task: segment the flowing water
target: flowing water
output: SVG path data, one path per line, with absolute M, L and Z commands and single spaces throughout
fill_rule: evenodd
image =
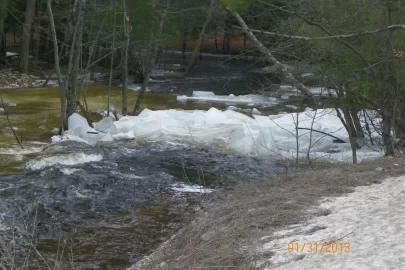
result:
M 4 90 L 0 92 L 6 104 L 9 119 L 23 143 L 25 149 L 20 149 L 5 118 L 1 115 L 0 138 L 0 238 L 15 248 L 15 255 L 22 264 L 29 253 L 31 269 L 42 269 L 63 261 L 66 269 L 124 269 L 138 260 L 179 229 L 198 206 L 201 200 L 208 199 L 216 193 L 185 193 L 176 191 L 175 187 L 181 184 L 202 186 L 222 192 L 239 181 L 256 181 L 282 169 L 276 161 L 262 158 L 241 156 L 208 146 L 163 142 L 121 141 L 94 147 L 75 142 L 66 142 L 56 145 L 48 145 L 53 129 L 58 126 L 58 88 Z M 226 93 L 249 93 L 251 81 L 247 75 L 236 74 L 229 67 L 223 74 L 219 68 L 216 73 L 199 70 L 186 79 L 179 78 L 162 82 L 153 82 L 150 87 L 153 91 L 146 94 L 144 106 L 151 109 L 208 109 L 213 106 L 224 110 L 226 104 L 192 103 L 180 104 L 176 102 L 176 93 L 190 94 L 193 90 L 205 90 Z M 86 88 L 90 111 L 97 111 L 106 106 L 107 86 L 98 85 Z M 111 103 L 120 109 L 121 92 L 119 88 L 112 88 Z M 129 104 L 134 104 L 138 93 L 129 90 Z M 267 108 L 268 112 L 277 111 L 276 107 Z

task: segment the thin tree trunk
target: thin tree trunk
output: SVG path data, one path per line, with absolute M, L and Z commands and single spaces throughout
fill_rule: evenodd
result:
M 36 0 L 27 0 L 26 7 L 25 15 L 25 19 L 23 27 L 23 31 L 22 35 L 20 51 L 20 71 L 26 73 L 27 73 L 28 69 L 29 46 L 30 44 L 31 30 L 32 23 L 35 10 L 35 4 Z
M 67 74 L 66 78 L 67 80 L 65 85 L 67 108 L 67 117 L 74 113 L 76 108 L 76 90 L 78 70 L 81 51 L 82 29 L 83 25 L 82 24 L 83 15 L 82 14 L 85 1 L 77 1 L 73 9 L 77 11 L 73 15 L 76 24 L 73 33 L 69 55 Z M 67 126 L 67 120 L 66 118 L 65 126 Z
M 183 34 L 182 50 L 182 63 L 184 67 L 185 63 L 186 55 L 185 56 L 187 45 L 187 34 L 186 29 L 184 29 Z
M 128 73 L 128 55 L 130 40 L 130 30 L 131 32 L 129 21 L 129 17 L 127 16 L 126 9 L 126 2 L 125 0 L 123 1 L 124 7 L 124 33 L 125 37 L 123 53 L 124 54 L 123 58 L 122 73 L 123 78 L 122 97 L 122 115 L 126 116 L 128 113 L 128 99 L 127 95 Z
M 38 18 L 36 27 L 35 31 L 36 35 L 36 39 L 34 53 L 35 53 L 34 58 L 34 64 L 36 68 L 37 66 L 38 61 L 40 46 L 40 39 L 41 33 L 40 16 L 40 12 L 38 9 Z
M 158 31 L 153 46 L 151 45 L 148 46 L 148 54 L 147 65 L 145 71 L 144 81 L 143 83 L 136 102 L 134 109 L 134 115 L 138 115 L 140 112 L 140 108 L 144 98 L 144 95 L 148 86 L 150 77 L 156 56 L 157 49 L 160 43 L 160 40 L 166 15 L 168 10 L 170 6 L 170 0 L 167 0 L 167 3 L 166 8 L 162 13 L 160 19 Z M 153 35 L 151 33 L 151 37 L 150 44 L 152 44 Z
M 68 90 L 70 99 L 68 101 L 67 113 L 67 117 L 73 114 L 76 110 L 76 106 L 78 98 L 77 97 L 77 78 L 79 73 L 81 56 L 82 54 L 82 43 L 83 21 L 83 7 L 79 3 L 80 7 L 78 9 L 79 14 L 78 23 L 78 28 L 76 40 L 75 45 L 72 52 L 74 53 L 72 69 L 70 76 L 70 81 Z M 84 1 L 83 4 L 84 6 Z
M 156 60 L 157 52 L 160 46 L 161 40 L 161 36 L 163 29 L 164 22 L 167 14 L 168 9 L 170 6 L 170 0 L 167 0 L 166 8 L 163 11 L 159 19 L 159 26 L 156 39 L 155 46 L 155 52 L 152 56 L 151 63 L 151 69 L 152 69 L 156 62 Z
M 382 137 L 383 135 L 383 143 L 385 147 L 385 154 L 386 156 L 390 156 L 394 155 L 394 151 L 391 133 L 392 122 L 392 118 L 388 116 L 386 115 L 388 114 L 383 113 L 382 120 L 383 132 Z
M 364 146 L 365 142 L 365 135 L 359 118 L 358 113 L 356 109 L 352 108 L 350 111 L 351 116 L 353 121 L 354 126 L 356 130 L 356 139 L 357 147 L 360 148 Z
M 61 107 L 60 110 L 61 116 L 60 114 L 61 121 L 60 119 L 61 128 L 60 133 L 63 134 L 65 120 L 66 118 L 65 96 L 64 89 L 64 84 L 61 73 L 59 63 L 59 59 L 58 44 L 56 34 L 55 26 L 52 9 L 52 0 L 47 0 L 47 5 L 49 21 L 50 29 L 52 37 L 54 49 L 54 55 L 55 67 L 56 73 L 58 77 L 59 87 L 59 94 Z
M 352 154 L 352 158 L 353 164 L 357 164 L 357 138 L 356 129 L 353 123 L 350 111 L 347 107 L 347 104 L 344 103 L 344 100 L 342 103 L 342 109 L 347 129 L 351 146 Z
M 195 62 L 198 52 L 199 51 L 203 36 L 210 21 L 211 21 L 212 15 L 215 9 L 217 2 L 217 0 L 211 0 L 210 6 L 208 10 L 208 13 L 206 19 L 204 23 L 198 39 L 197 43 L 195 47 L 186 71 L 187 72 L 191 71 L 190 70 L 193 66 Z
M 4 20 L 7 14 L 6 11 L 6 7 L 7 1 L 3 0 L 0 0 L 0 67 L 5 66 L 6 66 L 6 35 L 4 32 Z
M 215 40 L 215 50 L 216 54 L 219 54 L 218 49 L 218 44 L 217 35 L 215 32 L 214 42 Z
M 114 14 L 113 33 L 113 38 L 111 51 L 110 68 L 110 72 L 108 88 L 107 99 L 107 117 L 109 117 L 110 111 L 110 100 L 111 94 L 112 80 L 114 61 L 114 55 L 115 39 L 115 33 L 116 21 L 116 17 L 115 8 L 114 10 Z M 116 120 L 118 120 L 117 118 Z

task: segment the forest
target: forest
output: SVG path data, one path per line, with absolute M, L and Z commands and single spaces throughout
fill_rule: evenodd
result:
M 264 64 L 273 67 L 271 77 L 297 88 L 305 97 L 318 102 L 296 74 L 282 68 L 279 61 L 291 61 L 316 67 L 316 73 L 322 77 L 318 85 L 335 90 L 336 95 L 331 101 L 350 137 L 355 162 L 355 150 L 362 147 L 366 136 L 371 134 L 374 129 L 380 134 L 380 142 L 385 148 L 386 155 L 393 155 L 396 149 L 400 151 L 405 130 L 404 113 L 401 105 L 403 97 L 403 14 L 404 2 L 397 0 L 365 1 L 285 1 L 279 0 L 235 1 L 196 1 L 186 0 L 150 1 L 146 0 L 126 1 L 80 1 L 2 0 L 0 20 L 0 63 L 4 69 L 9 65 L 9 61 L 15 54 L 6 54 L 11 42 L 18 47 L 18 69 L 21 73 L 40 72 L 45 68 L 54 70 L 60 86 L 60 98 L 61 132 L 68 127 L 68 117 L 80 108 L 87 108 L 85 93 L 77 90 L 77 77 L 91 72 L 99 65 L 105 66 L 110 81 L 117 73 L 122 81 L 122 115 L 139 115 L 143 97 L 160 52 L 175 45 L 182 47 L 183 57 L 187 49 L 194 52 L 183 69 L 186 73 L 195 65 L 198 54 L 203 50 L 225 54 L 244 54 L 260 56 Z M 128 74 L 135 76 L 135 80 L 143 83 L 139 96 L 135 104 L 128 104 L 127 97 Z M 378 112 L 381 123 L 378 128 L 369 126 L 376 124 L 371 121 L 370 110 Z M 359 114 L 363 113 L 363 118 L 370 118 L 370 123 L 360 123 Z
M 0 0 L 0 269 L 124 269 L 141 262 L 144 256 L 157 253 L 155 269 L 204 269 L 207 265 L 214 269 L 273 269 L 260 267 L 263 258 L 273 258 L 277 252 L 260 253 L 255 245 L 264 241 L 261 237 L 264 230 L 274 231 L 306 220 L 301 212 L 318 203 L 322 197 L 350 193 L 354 187 L 376 183 L 384 176 L 396 176 L 402 173 L 405 142 L 405 2 L 401 0 Z M 355 210 L 353 205 L 379 197 L 397 198 L 383 184 L 374 194 L 357 193 L 335 207 L 353 210 L 346 219 L 360 223 L 375 214 Z M 177 249 L 162 255 L 156 248 L 180 230 L 186 228 L 170 243 Z M 189 224 L 199 210 L 208 213 Z M 395 180 L 387 187 L 395 190 L 402 182 Z M 314 211 L 322 217 L 329 216 L 329 210 Z M 385 230 L 373 228 L 376 237 Z

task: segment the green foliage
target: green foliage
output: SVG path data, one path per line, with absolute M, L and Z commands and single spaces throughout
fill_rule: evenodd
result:
M 229 8 L 233 11 L 243 13 L 248 11 L 254 1 L 244 0 L 221 0 L 220 2 L 220 6 L 223 8 Z

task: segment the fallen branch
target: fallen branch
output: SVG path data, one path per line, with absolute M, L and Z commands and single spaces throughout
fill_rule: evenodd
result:
M 283 79 L 292 84 L 292 86 L 296 88 L 305 96 L 312 100 L 316 101 L 314 96 L 307 87 L 300 82 L 279 62 L 264 45 L 260 42 L 249 28 L 241 17 L 237 12 L 233 12 L 227 7 L 228 12 L 229 12 L 233 15 L 240 25 L 243 31 L 266 58 L 266 61 L 270 64 L 276 67 Z
M 329 136 L 335 139 L 336 139 L 335 143 L 346 143 L 346 142 L 339 138 L 333 135 L 326 133 L 322 131 L 316 130 L 309 128 L 303 128 L 297 127 L 297 129 L 302 130 L 308 130 L 312 132 L 315 132 L 323 134 L 327 136 Z
M 296 39 L 309 41 L 314 40 L 330 40 L 352 38 L 369 35 L 373 35 L 379 33 L 392 30 L 401 29 L 405 30 L 405 25 L 391 25 L 389 26 L 373 30 L 368 30 L 360 32 L 351 33 L 347 34 L 335 35 L 320 37 L 313 37 L 301 36 L 282 34 L 279 33 L 260 30 L 255 29 L 251 29 L 249 28 L 248 30 L 254 33 L 258 33 L 260 34 L 286 38 L 292 39 Z M 245 30 L 245 28 L 244 27 L 232 26 L 235 28 L 242 29 L 240 30 Z

